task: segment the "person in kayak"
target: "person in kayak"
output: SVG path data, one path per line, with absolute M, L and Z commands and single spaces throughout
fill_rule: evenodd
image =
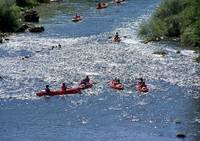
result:
M 66 83 L 62 83 L 61 90 L 64 92 L 66 92 L 66 88 L 67 88 L 65 84 Z
M 45 92 L 46 90 L 47 95 L 50 95 L 50 92 L 49 85 L 46 85 Z
M 97 8 L 101 8 L 101 4 L 100 1 L 97 5 Z
M 119 35 L 117 31 L 114 37 L 114 41 L 119 41 L 120 40 L 120 36 Z
M 85 76 L 87 77 L 81 81 L 81 84 L 87 85 L 88 84 L 90 80 L 89 76 Z
M 78 15 L 77 12 L 74 18 L 76 19 L 80 19 L 80 15 Z
M 116 78 L 113 80 L 119 84 L 121 83 L 120 80 L 121 79 Z
M 145 82 L 143 78 L 140 78 L 138 84 L 140 87 L 146 87 L 146 86 Z

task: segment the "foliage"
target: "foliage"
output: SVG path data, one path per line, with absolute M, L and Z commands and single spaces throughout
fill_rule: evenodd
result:
M 196 61 L 196 62 L 200 63 L 200 55 L 195 59 Z
M 16 0 L 16 4 L 19 6 L 24 7 L 32 7 L 38 5 L 38 3 L 48 3 L 51 1 L 49 0 Z
M 200 2 L 199 0 L 163 0 L 160 4 L 156 9 L 156 10 L 151 17 L 148 22 L 143 23 L 140 28 L 139 35 L 145 39 L 146 40 L 151 39 L 155 40 L 156 38 L 167 37 L 180 37 L 183 44 L 189 46 L 196 46 L 200 47 L 200 12 L 199 8 Z
M 16 4 L 21 7 L 32 7 L 38 5 L 37 0 L 16 0 Z
M 43 3 L 49 3 L 51 1 L 49 0 L 37 0 L 38 2 Z
M 20 16 L 20 11 L 19 7 L 16 6 L 16 5 L 9 1 L 4 0 L 0 0 L 0 31 L 5 32 L 12 32 L 16 30 L 17 27 L 18 29 Z

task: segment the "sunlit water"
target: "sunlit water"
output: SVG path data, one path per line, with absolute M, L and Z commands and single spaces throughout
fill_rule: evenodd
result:
M 10 37 L 10 41 L 0 45 L 0 74 L 2 78 L 0 81 L 0 102 L 1 106 L 0 111 L 0 140 L 5 141 L 16 140 L 23 141 L 48 140 L 52 141 L 56 140 L 87 141 L 133 141 L 177 141 L 176 132 L 182 132 L 187 134 L 186 141 L 197 141 L 200 136 L 200 123 L 199 90 L 200 82 L 199 72 L 200 66 L 193 60 L 197 56 L 193 51 L 182 49 L 180 55 L 176 53 L 178 47 L 172 43 L 154 43 L 144 44 L 137 36 L 138 27 L 142 21 L 148 18 L 152 11 L 159 2 L 159 0 L 135 0 L 133 1 L 128 1 L 122 5 L 115 5 L 111 3 L 109 8 L 99 11 L 92 7 L 83 13 L 84 20 L 79 23 L 71 23 L 71 15 L 63 14 L 59 15 L 48 21 L 42 21 L 46 31 L 40 34 L 34 34 L 26 33 Z M 82 95 L 63 96 L 44 98 L 39 98 L 34 94 L 43 89 L 46 84 L 50 84 L 51 89 L 59 89 L 61 83 L 65 82 L 70 86 L 76 85 L 88 74 L 95 83 L 94 88 L 84 91 Z M 135 84 L 138 77 L 144 77 L 150 90 L 147 94 L 141 95 L 135 91 Z M 116 77 L 120 78 L 125 85 L 125 90 L 118 92 L 109 88 L 107 82 Z M 128 37 L 122 39 L 121 43 L 115 44 L 108 38 L 116 32 Z M 169 53 L 165 56 L 155 55 L 153 52 L 161 49 Z M 62 47 L 52 49 L 52 46 L 56 46 L 60 43 Z M 30 58 L 23 58 L 28 55 Z

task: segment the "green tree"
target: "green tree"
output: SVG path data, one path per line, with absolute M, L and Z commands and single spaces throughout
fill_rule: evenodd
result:
M 20 23 L 19 18 L 20 20 L 20 10 L 16 5 L 9 1 L 4 0 L 0 0 L 0 31 L 5 32 L 11 32 L 15 31 L 18 27 Z

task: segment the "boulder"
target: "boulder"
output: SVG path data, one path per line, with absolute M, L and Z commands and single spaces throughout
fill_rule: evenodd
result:
M 17 32 L 24 32 L 30 27 L 26 24 L 24 24 L 15 31 Z
M 37 27 L 33 27 L 28 30 L 31 32 L 36 33 L 43 32 L 45 30 L 43 26 L 35 26 Z
M 3 43 L 3 37 L 0 37 L 0 43 Z
M 185 138 L 186 136 L 186 134 L 182 133 L 177 133 L 176 136 L 178 138 Z

